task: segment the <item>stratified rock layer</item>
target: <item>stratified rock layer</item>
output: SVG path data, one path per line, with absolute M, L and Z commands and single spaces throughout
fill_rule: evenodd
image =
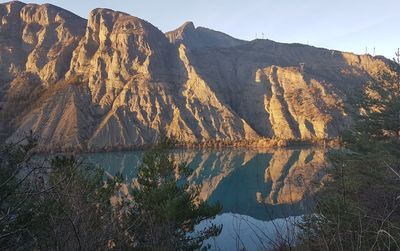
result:
M 0 138 L 15 140 L 31 130 L 38 136 L 42 150 L 66 150 L 71 149 L 88 151 L 138 147 L 153 143 L 162 134 L 174 137 L 185 144 L 198 144 L 207 145 L 211 142 L 255 142 L 267 138 L 290 140 L 310 140 L 334 137 L 352 121 L 348 114 L 352 110 L 347 101 L 347 95 L 364 90 L 369 82 L 379 81 L 390 87 L 399 80 L 399 71 L 395 64 L 383 58 L 357 55 L 296 44 L 282 44 L 267 40 L 242 41 L 219 32 L 200 27 L 195 28 L 190 22 L 175 30 L 165 34 L 149 23 L 125 13 L 104 9 L 95 9 L 90 14 L 87 21 L 67 11 L 51 5 L 39 5 L 11 2 L 0 5 L 0 103 L 1 107 Z

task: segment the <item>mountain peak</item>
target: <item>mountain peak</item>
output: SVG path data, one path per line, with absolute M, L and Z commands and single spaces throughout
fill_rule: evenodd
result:
M 20 1 L 11 1 L 3 3 L 3 5 L 10 6 L 22 6 L 26 5 L 26 4 Z
M 50 4 L 42 4 L 42 5 L 30 3 L 28 4 L 18 1 L 13 1 L 1 4 L 0 5 L 0 15 L 2 18 L 9 19 L 9 21 L 14 21 L 19 19 L 27 24 L 37 24 L 41 26 L 46 26 L 52 24 L 56 24 L 63 23 L 68 25 L 71 30 L 76 30 L 77 26 L 82 26 L 81 24 L 85 22 L 85 20 L 71 12 L 54 5 Z M 9 30 L 16 33 L 15 26 Z
M 240 45 L 246 41 L 239 40 L 234 38 L 226 34 L 208 28 L 200 27 L 195 28 L 193 22 L 186 22 L 178 28 L 165 34 L 172 44 L 178 44 L 182 43 L 188 48 L 194 49 L 195 48 L 214 47 L 219 48 L 230 47 Z
M 144 20 L 124 12 L 116 11 L 111 9 L 103 8 L 97 8 L 92 10 L 89 15 L 88 26 L 94 29 L 94 26 L 98 27 L 103 26 L 107 27 L 107 30 L 111 31 L 113 29 L 119 29 L 124 32 L 131 32 L 133 33 L 141 31 L 147 33 L 153 32 L 154 33 L 159 33 L 162 37 L 162 32 L 157 28 L 148 22 Z
M 171 43 L 177 43 L 181 42 L 186 38 L 190 37 L 195 33 L 196 29 L 192 21 L 187 21 L 178 28 L 172 31 L 170 31 L 165 34 L 168 39 L 169 39 Z
M 22 2 L 18 1 L 10 1 L 12 2 L 8 2 L 0 4 L 0 7 L 2 7 L 6 9 L 6 16 L 8 13 L 8 15 L 10 14 L 19 12 L 26 4 Z M 0 10 L 0 15 L 2 15 L 1 11 Z
M 117 16 L 121 15 L 130 16 L 130 15 L 124 12 L 116 11 L 111 9 L 105 8 L 95 8 L 89 13 L 89 17 L 95 16 L 97 14 L 110 15 Z
M 196 29 L 193 22 L 192 21 L 188 21 L 186 22 L 177 29 L 184 30 L 194 30 Z

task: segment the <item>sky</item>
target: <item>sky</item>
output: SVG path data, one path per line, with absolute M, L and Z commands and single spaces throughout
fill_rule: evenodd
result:
M 43 3 L 50 3 L 71 11 L 80 16 L 86 18 L 91 9 L 102 7 L 122 11 L 150 22 L 164 32 L 175 29 L 185 22 L 190 21 L 194 22 L 195 26 L 201 26 L 224 32 L 234 37 L 246 40 L 252 40 L 256 38 L 267 38 L 278 42 L 310 44 L 314 46 L 353 52 L 359 54 L 369 53 L 373 55 L 375 47 L 376 55 L 382 55 L 393 59 L 395 51 L 400 47 L 400 0 L 139 0 L 32 0 L 24 2 Z

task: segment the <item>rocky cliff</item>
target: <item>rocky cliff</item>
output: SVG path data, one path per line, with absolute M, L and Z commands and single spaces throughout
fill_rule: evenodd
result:
M 42 150 L 62 150 L 73 149 L 86 151 L 138 147 L 152 143 L 162 134 L 173 136 L 185 144 L 206 144 L 210 142 L 256 142 L 262 139 L 274 138 L 288 140 L 308 140 L 334 137 L 352 121 L 349 115 L 351 108 L 347 101 L 347 96 L 352 93 L 366 90 L 367 83 L 379 81 L 390 87 L 399 79 L 399 71 L 395 64 L 384 58 L 346 53 L 297 44 L 284 44 L 266 40 L 242 41 L 219 32 L 195 26 L 189 22 L 176 30 L 164 34 L 150 23 L 127 14 L 106 9 L 94 9 L 86 20 L 56 6 L 27 4 L 19 2 L 0 3 L 0 104 L 1 108 L 0 135 L 2 139 L 15 140 L 31 130 L 39 137 Z

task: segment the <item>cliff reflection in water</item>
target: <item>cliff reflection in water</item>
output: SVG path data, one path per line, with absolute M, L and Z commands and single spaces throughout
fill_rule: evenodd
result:
M 307 200 L 308 195 L 312 194 L 321 187 L 326 176 L 324 172 L 326 165 L 325 150 L 316 148 L 303 148 L 301 149 L 280 149 L 269 152 L 262 152 L 250 150 L 234 150 L 230 149 L 210 151 L 202 150 L 197 151 L 189 150 L 177 150 L 172 153 L 177 161 L 187 163 L 195 170 L 189 179 L 192 184 L 201 186 L 200 197 L 211 202 L 220 201 L 223 207 L 223 212 L 229 212 L 243 215 L 247 215 L 260 220 L 270 220 L 303 214 L 309 204 Z M 110 176 L 118 172 L 122 173 L 127 183 L 131 183 L 135 177 L 143 155 L 139 150 L 132 152 L 98 153 L 83 156 L 91 162 L 102 166 Z

